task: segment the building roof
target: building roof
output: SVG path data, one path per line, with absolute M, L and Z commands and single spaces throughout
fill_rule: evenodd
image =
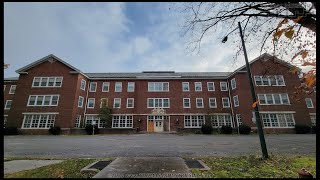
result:
M 4 81 L 16 81 L 20 78 L 18 77 L 11 77 L 7 78 L 4 78 Z

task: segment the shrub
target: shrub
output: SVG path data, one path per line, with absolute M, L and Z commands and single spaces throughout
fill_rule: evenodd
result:
M 88 135 L 92 135 L 93 131 L 93 125 L 86 125 L 85 129 Z M 99 134 L 99 130 L 98 125 L 95 125 L 94 130 L 94 134 Z
M 199 130 L 197 130 L 193 133 L 197 134 L 201 134 L 201 131 Z
M 17 127 L 5 127 L 4 130 L 4 135 L 18 135 L 18 131 Z
M 49 130 L 49 133 L 53 135 L 59 135 L 61 132 L 61 128 L 58 126 L 51 126 Z
M 227 126 L 223 125 L 222 127 L 221 125 L 220 132 L 220 133 L 225 134 L 232 134 L 233 128 L 231 126 Z
M 212 134 L 213 129 L 211 125 L 205 124 L 203 126 L 202 124 L 201 131 L 203 134 Z
M 315 125 L 313 126 L 312 126 L 311 130 L 314 135 L 316 132 L 316 125 Z
M 245 124 L 243 124 L 239 126 L 239 133 L 242 134 L 250 134 L 251 130 L 251 127 Z
M 305 134 L 310 132 L 311 131 L 311 127 L 306 125 L 296 124 L 295 127 L 296 133 L 299 134 Z

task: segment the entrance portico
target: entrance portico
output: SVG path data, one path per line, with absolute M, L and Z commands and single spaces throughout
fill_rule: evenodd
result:
M 165 132 L 170 132 L 170 116 L 166 115 L 166 113 L 164 109 L 160 108 L 156 108 L 152 110 L 151 114 L 147 116 L 147 132 L 162 132 L 167 131 Z

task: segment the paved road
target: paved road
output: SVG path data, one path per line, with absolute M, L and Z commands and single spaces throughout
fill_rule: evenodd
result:
M 188 135 L 166 134 L 137 134 L 133 135 L 106 135 L 84 136 L 4 136 L 4 157 L 18 156 L 23 157 L 41 157 L 64 158 L 71 158 L 80 157 L 84 158 L 103 157 L 159 157 L 208 156 L 226 156 L 235 155 L 256 154 L 261 155 L 260 143 L 258 135 Z M 281 135 L 265 135 L 267 146 L 269 153 L 286 155 L 293 154 L 304 155 L 302 154 L 316 155 L 316 134 L 283 134 Z

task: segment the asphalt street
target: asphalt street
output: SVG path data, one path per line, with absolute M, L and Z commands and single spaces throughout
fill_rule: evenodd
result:
M 89 136 L 85 135 L 71 136 L 4 136 L 4 157 L 40 157 L 63 158 L 76 158 L 113 157 L 182 157 L 186 156 L 190 157 L 209 156 L 226 156 L 254 154 L 261 155 L 261 149 L 258 134 L 248 135 L 205 135 L 191 134 L 187 135 L 169 134 L 135 134 L 133 135 L 99 135 Z M 265 137 L 269 154 L 294 155 L 312 155 L 316 156 L 316 134 L 283 134 L 279 135 L 273 134 L 266 134 Z

